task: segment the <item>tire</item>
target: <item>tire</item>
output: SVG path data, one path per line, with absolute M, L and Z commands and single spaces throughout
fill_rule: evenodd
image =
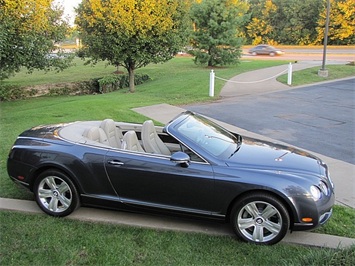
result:
M 252 55 L 255 56 L 258 54 L 256 52 L 252 52 Z
M 282 240 L 286 234 L 290 226 L 290 220 L 289 215 L 283 203 L 275 197 L 266 193 L 256 193 L 252 195 L 247 195 L 240 199 L 233 207 L 231 213 L 231 225 L 237 237 L 246 242 L 257 244 L 272 245 Z
M 274 57 L 276 54 L 273 52 L 271 52 L 270 55 L 272 57 Z
M 75 186 L 68 176 L 61 172 L 57 170 L 46 170 L 39 175 L 35 182 L 34 187 L 34 192 L 36 201 L 39 207 L 46 213 L 52 216 L 59 217 L 63 217 L 68 215 L 78 208 L 80 202 L 79 197 L 77 190 Z

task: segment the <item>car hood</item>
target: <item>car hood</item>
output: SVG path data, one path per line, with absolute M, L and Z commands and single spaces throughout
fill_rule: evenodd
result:
M 311 173 L 318 175 L 320 174 L 320 168 L 321 160 L 307 152 L 295 148 L 250 138 L 246 138 L 244 137 L 241 145 L 238 151 L 234 153 L 231 157 L 227 159 L 226 164 L 232 167 L 234 166 L 239 168 L 241 167 L 257 169 L 293 172 Z

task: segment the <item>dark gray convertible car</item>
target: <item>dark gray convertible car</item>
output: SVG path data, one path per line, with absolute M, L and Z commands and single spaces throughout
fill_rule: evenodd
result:
M 18 137 L 9 154 L 7 166 L 10 179 L 32 190 L 39 207 L 46 213 L 53 216 L 67 216 L 81 205 L 144 212 L 157 212 L 218 220 L 229 222 L 237 236 L 244 241 L 261 244 L 274 244 L 281 240 L 289 230 L 308 230 L 323 224 L 331 217 L 334 200 L 334 190 L 327 166 L 319 159 L 305 152 L 292 148 L 241 136 L 225 129 L 202 116 L 191 112 L 185 112 L 174 119 L 164 127 L 156 126 L 149 120 L 141 124 L 119 122 L 108 119 L 101 121 L 91 121 L 35 127 L 24 132 Z

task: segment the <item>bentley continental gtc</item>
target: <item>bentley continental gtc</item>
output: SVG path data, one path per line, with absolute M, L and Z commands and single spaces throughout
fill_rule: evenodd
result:
M 315 228 L 323 224 L 330 218 L 335 197 L 333 184 L 330 178 L 327 166 L 322 160 L 306 152 L 290 147 L 247 137 L 243 137 L 220 126 L 201 115 L 188 111 L 181 114 L 162 127 L 148 120 L 141 124 L 115 121 L 111 119 L 100 121 L 82 121 L 63 124 L 36 126 L 19 135 L 9 153 L 7 165 L 8 173 L 12 180 L 32 191 L 39 207 L 47 214 L 59 217 L 69 215 L 80 206 L 88 206 L 140 212 L 149 212 L 179 215 L 216 220 L 229 223 L 238 238 L 244 241 L 259 244 L 274 244 L 282 240 L 288 231 L 307 230 Z

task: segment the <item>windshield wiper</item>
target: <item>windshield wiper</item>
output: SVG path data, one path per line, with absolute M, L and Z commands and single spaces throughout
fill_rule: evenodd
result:
M 210 139 L 218 139 L 232 144 L 236 144 L 235 143 L 234 141 L 227 140 L 219 137 L 207 135 L 204 136 Z
M 239 150 L 241 145 L 239 144 L 238 143 L 237 147 L 233 153 L 231 153 L 231 155 L 227 158 L 229 159 Z

